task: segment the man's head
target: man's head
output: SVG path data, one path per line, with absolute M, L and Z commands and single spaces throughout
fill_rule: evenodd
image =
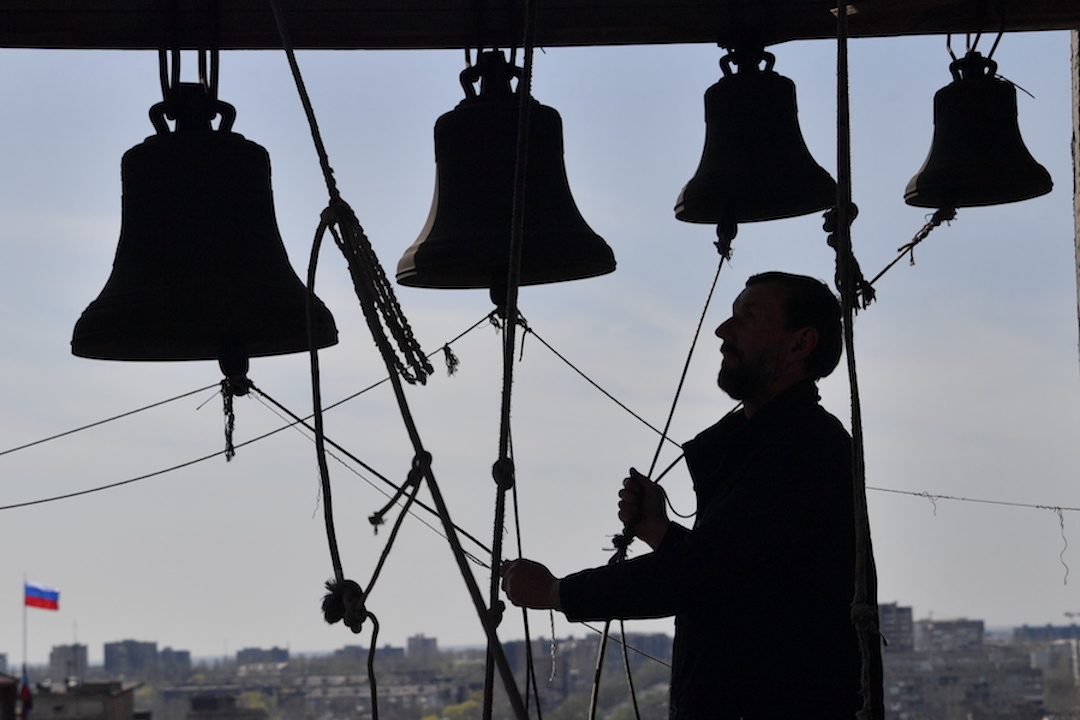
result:
M 825 284 L 809 277 L 777 272 L 770 272 L 751 277 L 733 305 L 733 316 L 717 328 L 716 334 L 724 341 L 721 348 L 724 357 L 718 384 L 734 398 L 744 400 L 749 412 L 784 389 L 805 378 L 816 379 L 828 375 L 837 366 L 841 350 L 840 308 L 836 299 Z

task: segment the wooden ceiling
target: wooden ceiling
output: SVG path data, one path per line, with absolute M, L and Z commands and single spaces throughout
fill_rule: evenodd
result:
M 0 48 L 156 49 L 170 36 L 182 47 L 191 48 L 207 43 L 214 23 L 207 8 L 215 3 L 221 8 L 216 22 L 222 49 L 272 49 L 281 47 L 269 0 L 0 0 Z M 702 42 L 727 44 L 732 38 L 753 36 L 768 44 L 798 39 L 835 37 L 835 3 L 830 0 L 536 0 L 535 43 L 539 46 L 568 46 Z M 301 49 L 455 48 L 520 44 L 523 0 L 281 0 L 294 46 Z M 1080 29 L 1080 0 L 851 0 L 849 33 L 855 38 L 920 34 Z

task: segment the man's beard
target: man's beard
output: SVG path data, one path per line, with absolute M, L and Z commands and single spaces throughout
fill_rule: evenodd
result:
M 736 400 L 742 400 L 753 395 L 767 386 L 771 374 L 766 364 L 759 358 L 749 361 L 740 353 L 736 357 L 739 362 L 738 366 L 721 367 L 718 377 L 718 386 L 732 398 Z

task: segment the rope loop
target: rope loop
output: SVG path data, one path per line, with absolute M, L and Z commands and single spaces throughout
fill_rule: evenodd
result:
M 392 287 L 360 223 L 352 209 L 340 196 L 332 194 L 329 204 L 321 214 L 322 225 L 330 230 L 336 244 L 346 260 L 356 294 L 375 342 L 386 362 L 408 383 L 423 385 L 433 369 L 422 351 L 398 302 Z M 397 350 L 390 341 L 392 337 Z
M 346 579 L 340 581 L 334 579 L 327 581 L 325 585 L 327 592 L 322 601 L 322 610 L 327 623 L 334 624 L 341 620 L 354 633 L 359 633 L 364 621 L 369 615 L 365 606 L 365 596 L 359 584 L 354 581 Z
M 387 503 L 381 509 L 369 516 L 369 521 L 377 534 L 379 526 L 385 524 L 385 516 L 407 492 L 412 491 L 410 497 L 414 498 L 421 481 L 430 471 L 432 457 L 430 453 L 425 450 L 417 454 L 414 458 L 405 483 L 398 487 L 395 493 Z

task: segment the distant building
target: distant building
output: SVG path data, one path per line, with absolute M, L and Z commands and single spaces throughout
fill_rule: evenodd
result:
M 259 648 L 249 648 L 243 649 L 237 652 L 237 663 L 242 665 L 251 664 L 268 664 L 289 662 L 289 650 L 275 647 L 268 650 Z
M 157 644 L 153 642 L 144 642 L 132 640 L 125 640 L 118 642 L 104 644 L 104 669 L 106 673 L 114 676 L 133 677 L 144 677 L 156 675 L 158 668 Z
M 920 652 L 943 652 L 972 651 L 982 649 L 985 631 L 983 620 L 961 619 L 944 621 L 927 619 L 915 622 L 914 649 Z
M 977 651 L 888 653 L 884 654 L 886 720 L 1043 720 L 1047 717 L 1042 671 L 1032 667 L 1028 655 L 1011 648 L 989 646 Z
M 885 652 L 905 652 L 914 649 L 914 627 L 912 607 L 900 607 L 895 603 L 879 605 L 879 629 L 887 644 L 885 648 Z
M 1044 649 L 1030 653 L 1032 667 L 1057 676 L 1065 675 L 1069 677 L 1074 687 L 1080 687 L 1080 640 L 1069 639 L 1065 640 L 1055 640 L 1041 646 Z
M 259 709 L 240 708 L 236 706 L 236 697 L 221 695 L 200 695 L 191 699 L 191 709 L 186 716 L 186 720 L 266 720 L 267 714 L 265 710 Z
M 8 659 L 6 653 L 0 653 L 0 674 L 6 674 L 8 671 Z
M 1080 626 L 1073 624 L 1066 626 L 1054 626 L 1049 624 L 1045 626 L 1023 626 L 1012 629 L 1011 641 L 1015 644 L 1036 643 L 1044 644 L 1060 640 L 1080 640 Z
M 88 659 L 87 646 L 82 644 L 54 646 L 50 652 L 49 673 L 53 681 L 82 680 L 88 667 Z
M 190 652 L 185 650 L 175 650 L 171 648 L 165 648 L 158 653 L 158 667 L 163 679 L 173 682 L 181 681 L 191 673 L 192 665 Z
M 353 662 L 361 663 L 366 662 L 369 650 L 360 646 L 350 645 L 352 646 L 346 646 L 333 652 L 335 658 Z
M 427 638 L 422 633 L 408 638 L 407 643 L 407 656 L 411 661 L 433 659 L 438 655 L 437 638 Z
M 405 659 L 405 648 L 396 647 L 386 644 L 375 651 L 377 660 L 382 662 L 391 661 L 400 661 Z
M 34 707 L 31 717 L 37 720 L 134 720 L 134 691 L 137 686 L 135 683 L 123 684 L 119 681 L 70 684 L 55 684 L 48 690 L 37 689 L 34 698 Z

